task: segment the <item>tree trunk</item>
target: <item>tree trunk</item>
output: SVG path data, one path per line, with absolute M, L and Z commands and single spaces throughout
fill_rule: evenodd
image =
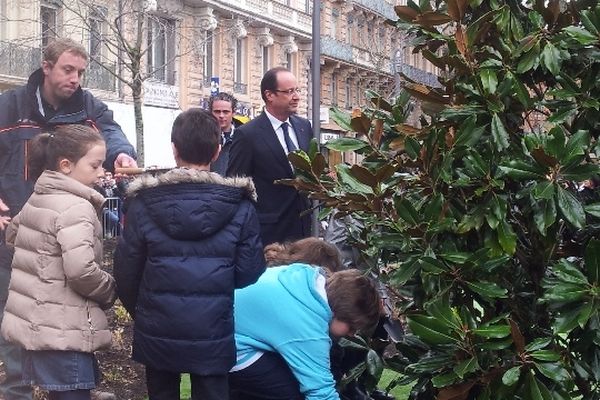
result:
M 145 157 L 144 142 L 144 127 L 142 111 L 142 82 L 136 81 L 132 87 L 133 91 L 132 96 L 133 96 L 134 112 L 135 123 L 136 139 L 136 149 L 138 157 L 138 165 L 143 168 L 145 163 L 144 159 Z

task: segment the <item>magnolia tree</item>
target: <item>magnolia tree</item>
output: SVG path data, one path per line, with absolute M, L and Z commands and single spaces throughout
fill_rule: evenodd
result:
M 381 364 L 370 352 L 367 362 L 352 373 L 365 372 L 373 383 L 384 367 L 402 372 L 395 384 L 413 383 L 412 399 L 600 399 L 600 240 L 600 197 L 597 193 L 600 120 L 600 9 L 592 2 L 472 0 L 422 1 L 418 4 L 409 0 L 407 5 L 395 7 L 400 21 L 393 23 L 411 36 L 416 50 L 440 69 L 440 89 L 408 81 L 404 94 L 391 101 L 369 92 L 373 106 L 347 114 L 334 110 L 337 124 L 358 135 L 329 142 L 327 148 L 336 151 L 354 151 L 363 156 L 360 164 L 327 166 L 324 157 L 315 150 L 289 155 L 296 169 L 296 179 L 285 182 L 302 190 L 339 215 L 350 214 L 362 222 L 349 231 L 349 239 L 368 257 L 380 260 L 372 266 L 394 295 L 398 314 L 407 321 L 407 335 L 395 342 Z M 408 96 L 421 100 L 423 111 L 419 126 L 407 125 Z

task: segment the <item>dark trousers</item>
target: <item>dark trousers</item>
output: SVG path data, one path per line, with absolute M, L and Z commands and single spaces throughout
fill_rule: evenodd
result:
M 300 393 L 299 384 L 286 362 L 278 353 L 267 352 L 256 361 L 256 362 L 244 369 L 229 374 L 229 381 L 231 393 L 231 400 L 304 400 L 304 396 Z
M 149 400 L 180 400 L 180 382 L 181 374 L 173 372 L 156 370 L 146 366 L 146 380 Z M 227 374 L 222 375 L 204 376 L 190 374 L 192 396 L 192 400 L 229 400 L 229 395 L 228 378 Z
M 21 348 L 4 340 L 0 334 L 0 359 L 4 365 L 5 373 L 5 378 L 0 384 L 0 398 L 15 400 L 32 400 L 32 387 L 28 385 L 24 385 L 22 381 L 22 361 Z M 4 244 L 0 243 L 0 322 L 2 320 L 8 294 L 8 287 L 10 280 L 10 258 L 6 248 L 3 248 Z

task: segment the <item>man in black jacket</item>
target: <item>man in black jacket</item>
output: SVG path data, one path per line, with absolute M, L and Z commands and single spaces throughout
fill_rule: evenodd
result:
M 69 39 L 56 39 L 44 50 L 42 66 L 30 76 L 26 85 L 3 93 L 0 97 L 0 232 L 11 218 L 18 213 L 32 192 L 34 182 L 28 175 L 28 153 L 29 141 L 39 133 L 56 125 L 75 124 L 85 124 L 100 130 L 106 142 L 107 152 L 105 168 L 111 170 L 117 167 L 136 167 L 135 152 L 105 104 L 80 87 L 80 81 L 88 63 L 87 51 L 79 44 Z M 0 385 L 0 397 L 13 400 L 32 399 L 32 388 L 21 384 L 21 363 L 20 348 L 6 342 L 0 336 L 0 358 L 4 365 L 6 378 Z M 0 237 L 0 312 L 4 309 L 10 277 L 10 270 L 12 259 L 12 252 L 4 243 L 3 237 Z

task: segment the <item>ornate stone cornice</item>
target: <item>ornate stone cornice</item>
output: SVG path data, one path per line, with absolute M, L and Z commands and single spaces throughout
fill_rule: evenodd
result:
M 247 29 L 244 24 L 242 20 L 238 19 L 236 20 L 235 20 L 231 28 L 230 33 L 231 38 L 235 40 L 244 38 L 248 35 Z
M 298 52 L 298 46 L 295 40 L 295 36 L 289 35 L 284 37 L 284 39 L 282 43 L 282 49 L 283 53 L 294 53 Z
M 204 7 L 199 9 L 196 17 L 198 21 L 198 24 L 201 29 L 205 31 L 212 31 L 217 28 L 218 22 L 217 18 L 213 15 L 213 8 L 209 7 Z
M 274 39 L 271 33 L 270 32 L 270 28 L 266 27 L 263 27 L 258 29 L 256 35 L 257 39 L 256 39 L 259 46 L 264 47 L 268 47 L 273 45 L 274 43 Z

